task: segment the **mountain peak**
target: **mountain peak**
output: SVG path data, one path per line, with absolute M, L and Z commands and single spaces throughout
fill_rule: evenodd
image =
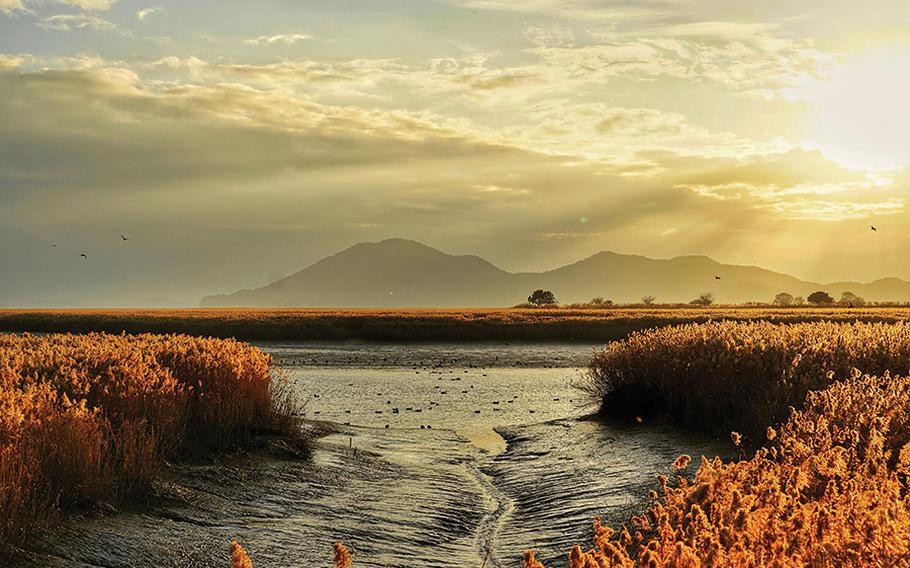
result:
M 371 241 L 358 243 L 349 247 L 337 254 L 343 254 L 348 252 L 371 251 L 392 251 L 411 252 L 415 251 L 426 252 L 431 252 L 439 254 L 446 254 L 436 249 L 416 240 L 401 238 L 390 238 L 377 241 Z
M 206 298 L 202 305 L 216 307 L 231 307 L 432 308 L 501 307 L 519 304 L 535 289 L 550 289 L 564 303 L 584 302 L 596 297 L 607 298 L 619 303 L 633 303 L 645 296 L 655 296 L 659 302 L 687 302 L 706 292 L 712 292 L 719 303 L 768 302 L 781 292 L 804 296 L 816 290 L 824 290 L 836 296 L 847 290 L 873 301 L 910 301 L 910 283 L 897 279 L 885 279 L 867 284 L 851 283 L 817 284 L 758 267 L 722 264 L 704 255 L 680 256 L 667 260 L 603 251 L 578 262 L 541 273 L 508 273 L 478 256 L 449 254 L 412 239 L 391 238 L 379 241 L 360 243 L 319 261 L 291 276 L 262 288 Z

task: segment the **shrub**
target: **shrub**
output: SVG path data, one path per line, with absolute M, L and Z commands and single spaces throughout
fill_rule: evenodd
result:
M 773 304 L 779 306 L 788 306 L 793 305 L 794 301 L 794 297 L 788 293 L 783 292 L 776 295 L 773 301 Z
M 846 291 L 841 294 L 840 303 L 848 305 L 850 307 L 860 307 L 865 305 L 866 303 L 865 299 L 849 291 Z
M 697 298 L 691 301 L 690 304 L 694 305 L 703 306 L 710 306 L 714 301 L 714 296 L 712 292 L 707 292 L 702 294 Z

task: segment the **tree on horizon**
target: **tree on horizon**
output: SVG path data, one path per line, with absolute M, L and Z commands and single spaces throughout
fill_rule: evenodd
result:
M 536 290 L 528 297 L 527 302 L 532 305 L 537 306 L 550 306 L 558 304 L 554 292 L 547 290 L 539 289 Z

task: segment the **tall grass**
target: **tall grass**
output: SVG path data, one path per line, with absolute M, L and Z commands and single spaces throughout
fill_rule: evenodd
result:
M 809 391 L 827 387 L 831 377 L 847 377 L 853 367 L 878 374 L 888 371 L 903 373 L 910 371 L 910 325 L 901 322 L 895 324 L 822 322 L 776 325 L 766 322 L 725 322 L 667 327 L 633 334 L 626 340 L 612 344 L 593 358 L 581 386 L 604 401 L 604 411 L 640 414 L 659 409 L 688 424 L 719 432 L 739 431 L 761 444 L 766 427 L 785 420 L 790 406 L 799 406 Z
M 0 336 L 0 488 L 0 550 L 22 542 L 30 532 L 51 522 L 59 511 L 140 494 L 152 482 L 163 460 L 191 453 L 216 451 L 244 444 L 253 434 L 267 430 L 295 436 L 287 395 L 270 376 L 270 358 L 256 348 L 236 341 L 175 336 L 117 336 L 96 335 Z M 297 437 L 302 449 L 305 440 Z
M 874 376 L 854 374 L 851 379 L 808 394 L 803 410 L 794 411 L 779 431 L 768 429 L 769 445 L 757 451 L 751 459 L 725 464 L 718 459 L 703 460 L 691 483 L 681 476 L 673 487 L 662 477 L 663 497 L 652 491 L 652 505 L 644 515 L 632 518 L 631 527 L 618 533 L 595 522 L 594 548 L 584 551 L 576 545 L 569 554 L 569 568 L 594 568 L 648 566 L 700 567 L 721 566 L 910 566 L 910 377 Z M 525 558 L 525 568 L 543 568 L 531 552 Z
M 231 564 L 231 568 L 253 568 L 252 561 L 243 547 L 235 541 L 232 541 L 230 546 Z M 337 543 L 334 546 L 335 553 L 334 560 L 334 568 L 351 568 L 352 564 L 352 559 L 348 550 L 343 544 Z

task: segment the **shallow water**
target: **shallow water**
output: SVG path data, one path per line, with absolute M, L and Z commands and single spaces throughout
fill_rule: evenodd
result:
M 590 542 L 592 517 L 598 513 L 615 526 L 643 507 L 647 491 L 680 453 L 713 455 L 726 450 L 726 444 L 657 425 L 612 425 L 584 418 L 595 407 L 572 387 L 592 348 L 574 345 L 477 345 L 263 344 L 306 401 L 305 417 L 337 424 L 336 432 L 320 440 L 311 463 L 256 456 L 208 464 L 169 467 L 161 498 L 150 510 L 113 512 L 88 519 L 72 519 L 35 541 L 20 566 L 200 566 L 225 567 L 227 544 L 233 537 L 245 543 L 257 567 L 329 566 L 332 542 L 343 541 L 352 549 L 357 567 L 407 567 L 520 566 L 522 550 L 533 546 L 548 563 L 559 564 L 570 545 Z

